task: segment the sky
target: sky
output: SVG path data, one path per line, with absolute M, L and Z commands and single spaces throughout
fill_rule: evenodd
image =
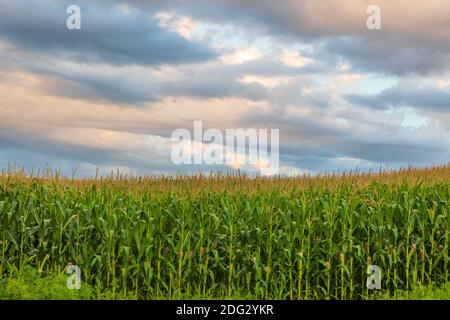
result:
M 450 158 L 450 7 L 447 0 L 412 1 L 408 0 L 276 0 L 199 0 L 193 1 L 159 0 L 148 1 L 82 0 L 59 1 L 1 0 L 0 5 L 0 167 L 6 168 L 11 161 L 30 170 L 50 166 L 70 175 L 75 167 L 78 175 L 85 176 L 117 170 L 134 174 L 187 173 L 236 170 L 230 165 L 175 165 L 171 160 L 171 133 L 178 128 L 193 129 L 193 121 L 203 121 L 203 127 L 224 131 L 229 128 L 280 129 L 280 174 L 290 175 L 365 170 L 446 164 Z M 66 8 L 77 4 L 81 10 L 81 30 L 68 30 Z M 369 5 L 378 5 L 381 11 L 381 30 L 368 30 L 366 22 L 369 16 L 366 11 Z M 250 166 L 239 168 L 250 173 L 256 169 Z

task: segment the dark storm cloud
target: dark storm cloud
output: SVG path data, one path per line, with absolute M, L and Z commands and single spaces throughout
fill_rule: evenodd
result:
M 0 37 L 25 50 L 39 53 L 43 52 L 52 56 L 85 63 L 104 63 L 118 65 L 138 64 L 144 65 L 178 64 L 204 61 L 212 58 L 216 55 L 209 49 L 190 42 L 177 34 L 163 29 L 144 12 L 139 12 L 134 15 L 126 15 L 116 7 L 99 7 L 91 2 L 83 7 L 81 13 L 82 20 L 81 30 L 68 30 L 64 24 L 67 18 L 66 9 L 70 2 L 43 1 L 38 4 L 33 1 L 1 1 L 0 6 Z

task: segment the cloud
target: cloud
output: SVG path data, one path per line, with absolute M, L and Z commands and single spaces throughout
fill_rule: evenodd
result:
M 327 55 L 331 54 L 342 56 L 350 63 L 353 70 L 359 70 L 365 72 L 376 72 L 382 74 L 386 74 L 404 76 L 408 76 L 416 74 L 422 75 L 435 74 L 445 72 L 450 68 L 450 44 L 428 43 L 426 41 L 404 38 L 391 33 L 387 33 L 376 37 L 369 37 L 335 38 L 327 42 L 323 49 L 322 54 Z
M 405 0 L 392 1 L 388 0 L 329 0 L 325 3 L 314 0 L 286 0 L 272 1 L 250 0 L 218 0 L 213 2 L 208 0 L 199 0 L 188 4 L 184 1 L 154 1 L 149 3 L 137 0 L 129 2 L 135 6 L 149 9 L 156 6 L 164 6 L 179 14 L 188 15 L 199 21 L 218 24 L 229 24 L 231 20 L 237 29 L 245 28 L 250 32 L 275 38 L 280 42 L 289 43 L 295 41 L 317 45 L 323 45 L 324 51 L 321 58 L 338 55 L 349 61 L 356 71 L 371 71 L 399 75 L 416 73 L 421 74 L 438 73 L 450 67 L 450 28 L 448 28 L 448 19 L 450 11 L 447 0 L 433 0 L 418 3 Z M 377 5 L 381 8 L 382 30 L 371 31 L 365 26 L 368 15 L 365 11 L 369 5 Z
M 240 81 L 245 76 L 260 76 L 268 78 L 287 77 L 293 78 L 299 77 L 307 71 L 306 67 L 288 67 L 276 56 L 265 56 L 248 61 L 233 65 L 224 65 L 218 60 L 193 65 L 149 67 L 132 65 L 128 66 L 120 66 L 104 64 L 87 64 L 59 59 L 54 59 L 45 55 L 36 55 L 18 50 L 14 54 L 14 59 L 7 53 L 0 53 L 0 61 L 5 61 L 4 65 L 13 69 L 23 69 L 28 70 L 36 74 L 45 75 L 46 83 L 42 84 L 42 89 L 54 95 L 90 100 L 106 100 L 115 103 L 141 105 L 162 100 L 166 97 L 183 97 L 214 98 L 237 97 L 253 100 L 261 100 L 273 96 L 276 103 L 283 103 L 289 99 L 278 99 L 285 94 L 281 92 L 269 92 L 268 88 L 256 81 Z M 293 91 L 297 89 L 294 85 L 298 86 L 300 81 L 290 83 Z M 4 51 L 12 52 L 15 48 Z
M 446 112 L 446 113 L 450 112 L 450 90 L 441 89 L 433 87 L 423 87 L 409 83 L 403 83 L 387 89 L 377 94 L 368 95 L 354 94 L 346 95 L 346 99 L 351 103 L 365 106 L 376 109 L 384 109 L 400 107 L 411 107 L 427 111 Z
M 0 165 L 9 159 L 16 159 L 28 166 L 38 167 L 46 163 L 81 166 L 84 173 L 95 172 L 97 165 L 107 170 L 116 167 L 135 172 L 184 172 L 233 170 L 223 166 L 176 167 L 171 163 L 168 139 L 175 128 L 191 129 L 194 120 L 202 120 L 205 127 L 223 130 L 230 128 L 280 129 L 281 168 L 284 173 L 334 171 L 344 169 L 378 169 L 380 164 L 398 167 L 411 164 L 424 165 L 446 162 L 450 155 L 450 125 L 448 76 L 450 69 L 449 49 L 448 8 L 443 0 L 433 0 L 415 5 L 405 1 L 328 0 L 327 5 L 315 0 L 235 0 L 199 1 L 157 0 L 149 1 L 79 0 L 82 11 L 82 31 L 68 31 L 65 27 L 67 1 L 41 1 L 40 5 L 26 0 L 0 2 Z M 366 29 L 366 10 L 368 4 L 380 4 L 383 30 L 373 32 Z
M 245 62 L 254 60 L 258 59 L 262 57 L 262 55 L 256 48 L 250 47 L 248 48 L 239 48 L 235 50 L 232 54 L 222 56 L 221 59 L 223 63 L 228 64 L 241 64 Z
M 81 30 L 68 30 L 65 25 L 68 2 L 41 1 L 38 5 L 32 1 L 1 1 L 0 6 L 0 38 L 5 39 L 19 48 L 37 53 L 42 53 L 72 61 L 87 63 L 104 63 L 116 65 L 128 65 L 132 64 L 157 66 L 164 64 L 178 64 L 199 62 L 214 58 L 215 54 L 209 48 L 190 42 L 176 33 L 165 29 L 159 26 L 157 21 L 152 20 L 143 12 L 139 11 L 134 14 L 127 14 L 119 6 L 109 7 L 100 7 L 91 2 L 81 6 Z

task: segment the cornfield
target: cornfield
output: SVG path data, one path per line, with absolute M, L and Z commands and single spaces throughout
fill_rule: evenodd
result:
M 424 169 L 410 168 L 394 172 L 359 173 L 326 175 L 316 177 L 272 178 L 221 175 L 182 177 L 134 177 L 117 174 L 105 177 L 74 179 L 61 177 L 59 172 L 48 170 L 34 174 L 15 169 L 3 172 L 0 178 L 0 278 L 6 278 L 12 273 L 32 266 L 42 275 L 63 273 L 70 264 L 80 267 L 82 283 L 112 293 L 112 297 L 131 295 L 139 299 L 209 299 L 220 298 L 265 299 L 371 299 L 378 292 L 367 288 L 367 267 L 377 265 L 382 273 L 381 293 L 392 295 L 399 291 L 407 291 L 419 284 L 444 284 L 449 282 L 450 224 L 450 166 Z

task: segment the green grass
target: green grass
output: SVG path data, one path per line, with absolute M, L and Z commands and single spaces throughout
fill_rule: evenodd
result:
M 66 285 L 67 277 L 65 274 L 53 275 L 44 276 L 31 267 L 27 267 L 18 274 L 10 274 L 0 280 L 0 300 L 106 300 L 112 299 L 125 300 L 132 300 L 140 298 L 131 294 L 127 295 L 123 295 L 119 293 L 113 293 L 108 290 L 104 291 L 99 288 L 92 288 L 86 283 L 82 284 L 80 290 L 74 290 L 68 289 Z M 371 299 L 394 300 L 448 300 L 450 297 L 450 282 L 441 286 L 429 285 L 424 286 L 422 285 L 415 286 L 409 291 L 403 291 L 399 290 L 392 294 L 384 290 L 380 292 L 374 292 L 370 297 Z M 214 296 L 192 295 L 188 299 L 214 299 Z M 233 296 L 228 299 L 251 299 L 251 296 Z
M 80 287 L 80 290 L 69 290 L 66 285 L 67 277 L 63 274 L 52 276 L 43 277 L 34 269 L 30 267 L 25 267 L 19 272 L 12 272 L 0 280 L 0 299 L 20 299 L 31 300 L 35 299 L 52 300 L 79 300 L 90 299 L 93 295 L 90 287 L 85 284 Z
M 409 291 L 405 291 L 399 290 L 393 293 L 381 292 L 373 297 L 377 299 L 388 300 L 450 300 L 450 283 L 446 283 L 448 284 L 436 285 L 431 284 L 425 285 L 417 284 L 412 287 Z
M 31 267 L 24 267 L 23 269 L 9 274 L 0 279 L 0 300 L 90 300 L 99 300 L 118 299 L 122 300 L 131 299 L 137 299 L 138 297 L 131 295 L 112 294 L 109 290 L 104 291 L 99 288 L 91 288 L 87 283 L 82 283 L 79 290 L 67 288 L 67 281 L 68 277 L 65 273 L 57 274 L 44 275 L 40 273 L 35 269 Z
M 448 287 L 440 288 L 449 283 L 450 183 L 448 179 L 428 181 L 413 179 L 384 182 L 379 179 L 332 180 L 331 184 L 312 179 L 309 184 L 295 179 L 253 180 L 242 177 L 140 180 L 136 179 L 114 179 L 75 181 L 57 178 L 27 178 L 20 175 L 4 175 L 0 179 L 0 298 L 55 298 L 54 293 L 66 298 L 122 299 L 127 298 L 152 299 L 193 299 L 232 298 L 255 299 L 353 299 L 404 298 L 419 299 L 433 297 L 450 298 Z M 82 282 L 87 291 L 75 293 L 64 288 L 66 266 L 74 263 L 81 269 Z M 376 294 L 366 288 L 368 264 L 380 266 L 382 273 L 382 290 Z M 32 282 L 24 280 L 30 267 L 36 272 Z M 448 175 L 449 168 L 445 167 L 439 175 Z

